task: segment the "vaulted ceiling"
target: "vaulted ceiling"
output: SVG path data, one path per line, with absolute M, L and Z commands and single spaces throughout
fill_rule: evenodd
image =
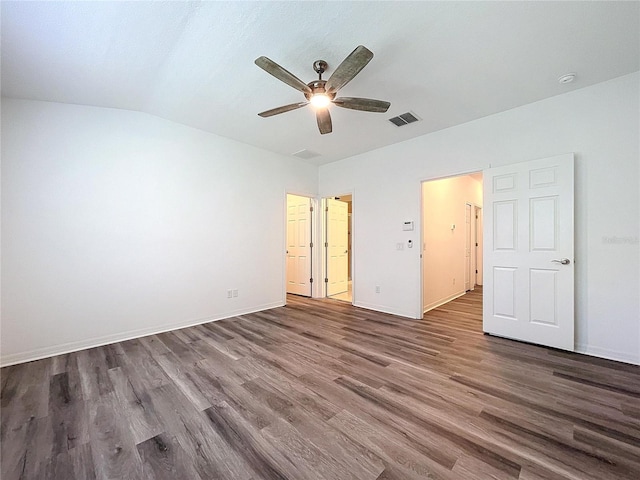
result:
M 326 163 L 634 72 L 640 68 L 640 2 L 627 2 L 225 2 L 2 2 L 2 92 L 3 96 L 141 111 L 286 155 L 305 149 L 320 155 L 306 162 Z M 275 107 L 304 100 L 302 94 L 267 74 L 253 63 L 264 54 L 306 82 L 317 78 L 311 64 L 320 58 L 330 65 L 326 76 L 360 43 L 374 52 L 373 61 L 339 94 L 391 101 L 388 113 L 368 113 L 331 107 L 333 133 L 320 136 L 311 106 L 269 118 L 260 118 L 256 113 Z M 387 119 L 411 110 L 422 121 L 401 127 L 394 126 Z M 578 73 L 575 82 L 560 85 L 558 77 L 569 72 Z

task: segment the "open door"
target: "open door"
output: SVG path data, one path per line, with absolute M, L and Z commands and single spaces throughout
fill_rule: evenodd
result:
M 484 262 L 483 329 L 486 333 L 572 351 L 574 346 L 574 160 L 573 153 L 559 156 L 484 170 Z
M 331 198 L 327 200 L 327 209 L 326 213 L 327 225 L 327 297 L 348 291 L 348 205 L 344 202 Z
M 287 239 L 286 292 L 294 294 L 308 296 L 312 296 L 312 262 L 312 242 L 311 238 L 312 218 L 311 198 L 288 194 L 287 199 Z

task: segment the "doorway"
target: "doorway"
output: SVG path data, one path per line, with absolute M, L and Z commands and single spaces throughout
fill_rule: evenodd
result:
M 353 224 L 352 220 L 353 206 L 353 198 L 351 194 L 325 198 L 325 244 L 326 274 L 325 278 L 326 296 L 333 299 L 353 303 L 353 261 L 352 236 Z
M 483 285 L 483 331 L 489 334 L 570 351 L 575 349 L 574 240 L 574 153 L 567 153 L 552 157 L 530 160 L 487 169 L 479 173 L 422 182 L 422 247 L 423 311 L 428 311 L 463 295 L 464 291 L 455 288 L 459 272 L 465 276 L 466 255 L 451 254 L 454 245 L 465 244 L 467 236 L 457 239 L 458 211 L 462 212 L 461 222 L 465 223 L 465 216 L 469 211 L 476 212 L 476 283 Z M 472 180 L 477 182 L 475 201 L 447 195 L 459 191 L 456 187 Z M 462 265 L 458 271 L 458 260 L 462 256 Z
M 449 302 L 482 285 L 482 201 L 483 195 L 482 172 L 438 179 L 422 182 L 422 276 L 423 280 L 422 301 L 423 313 Z
M 475 287 L 482 284 L 482 208 L 478 205 L 474 205 L 466 202 L 465 207 L 465 291 L 473 291 Z

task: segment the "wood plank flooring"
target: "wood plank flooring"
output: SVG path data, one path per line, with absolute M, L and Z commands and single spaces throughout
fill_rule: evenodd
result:
M 344 302 L 290 297 L 286 307 L 9 367 L 1 370 L 1 479 L 296 479 L 398 479 L 599 480 L 640 478 L 640 368 L 483 335 L 481 331 L 481 294 L 477 290 L 428 313 L 423 321 L 414 321 L 352 307 Z

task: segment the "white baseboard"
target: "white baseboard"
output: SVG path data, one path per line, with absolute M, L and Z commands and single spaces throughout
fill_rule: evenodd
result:
M 283 306 L 282 302 L 271 303 L 240 310 L 228 312 L 223 315 L 194 320 L 188 320 L 172 324 L 135 330 L 83 340 L 45 347 L 25 352 L 21 352 L 0 357 L 0 367 L 8 366 L 32 361 L 50 357 L 133 339 L 180 329 L 220 320 Z
M 429 311 L 447 303 L 466 294 L 466 291 L 462 291 L 454 294 L 450 296 L 432 303 L 424 307 L 423 312 L 423 313 L 427 313 Z
M 25 352 L 21 352 L 0 357 L 0 367 L 18 364 L 105 345 L 180 329 L 233 317 L 284 306 L 283 302 L 274 302 L 241 310 L 228 312 L 220 316 L 210 317 L 202 319 L 190 320 L 163 326 L 134 330 L 122 333 L 99 337 L 41 348 Z M 635 365 L 640 365 L 640 359 L 637 355 L 581 344 L 577 344 L 574 352 Z M 395 309 L 380 305 L 363 303 L 358 303 L 353 306 L 412 319 L 416 319 L 415 313 Z M 461 293 L 443 301 L 437 305 L 430 306 L 429 310 L 448 302 L 465 294 Z
M 635 365 L 640 365 L 640 358 L 636 355 L 624 352 L 615 351 L 598 347 L 591 346 L 584 344 L 576 344 L 575 352 L 591 356 L 627 363 Z
M 353 305 L 357 307 L 389 314 L 403 317 L 413 319 L 417 319 L 415 312 L 411 312 L 398 310 L 384 306 L 380 305 L 363 303 L 353 303 Z

